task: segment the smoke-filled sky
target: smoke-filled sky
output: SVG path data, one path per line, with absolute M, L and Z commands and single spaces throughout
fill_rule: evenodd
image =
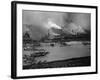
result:
M 63 28 L 64 30 L 64 32 L 73 34 L 75 34 L 70 31 L 72 30 L 76 32 L 79 32 L 84 33 L 84 29 L 89 30 L 90 30 L 91 23 L 90 22 L 91 18 L 90 20 L 91 15 L 88 13 L 71 13 L 65 12 L 67 13 L 63 12 L 51 12 L 41 11 L 37 11 L 23 10 L 22 15 L 23 32 L 28 31 L 30 31 L 32 35 L 31 37 L 34 39 L 39 39 L 43 36 L 47 34 L 48 34 L 48 29 L 54 28 L 57 29 Z M 56 32 L 51 31 L 51 32 L 56 34 Z M 30 28 L 29 26 L 30 24 Z

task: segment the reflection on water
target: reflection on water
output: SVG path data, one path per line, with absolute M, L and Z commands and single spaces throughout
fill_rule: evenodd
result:
M 50 43 L 41 43 L 41 47 L 38 47 L 38 49 L 43 49 L 49 52 L 50 53 L 45 56 L 36 58 L 37 61 L 48 61 L 46 62 L 52 61 L 61 60 L 73 58 L 77 57 L 81 57 L 90 56 L 90 44 L 86 45 L 84 44 L 86 43 L 90 43 L 88 42 L 84 41 L 86 42 L 78 41 L 73 41 L 69 42 L 66 42 L 67 45 L 65 46 L 60 45 L 62 44 L 56 43 L 55 42 L 54 46 L 49 46 Z M 34 51 L 24 51 L 24 54 L 34 54 Z

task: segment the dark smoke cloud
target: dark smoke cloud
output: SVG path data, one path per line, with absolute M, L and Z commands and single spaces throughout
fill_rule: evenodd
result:
M 52 21 L 54 23 L 61 27 L 63 27 L 67 30 L 65 31 L 69 31 L 66 29 L 73 28 L 69 26 L 70 22 L 72 25 L 72 23 L 76 25 L 77 26 L 81 26 L 83 29 L 90 30 L 90 14 L 84 13 L 69 13 L 65 12 L 67 13 L 59 12 L 49 12 L 39 11 L 35 11 L 23 10 L 23 14 L 21 15 L 23 15 L 22 20 L 24 26 L 23 27 L 23 32 L 28 31 L 26 30 L 30 30 L 32 35 L 32 38 L 35 39 L 39 39 L 43 36 L 45 36 L 48 32 L 48 26 L 45 26 L 43 25 L 48 23 L 48 19 Z M 31 25 L 31 27 L 29 27 L 26 25 Z
M 83 28 L 89 30 L 90 30 L 90 25 L 91 27 L 90 23 L 91 25 L 90 20 L 91 15 L 88 13 L 70 13 L 70 21 L 71 21 L 77 25 L 79 25 Z

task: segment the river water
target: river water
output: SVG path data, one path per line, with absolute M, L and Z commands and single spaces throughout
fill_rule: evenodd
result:
M 48 61 L 46 62 L 61 60 L 75 58 L 81 57 L 90 56 L 90 45 L 83 45 L 82 42 L 77 41 L 79 42 L 74 41 L 72 42 L 65 42 L 70 45 L 64 46 L 60 46 L 60 44 L 56 43 L 54 47 L 50 46 L 47 45 L 47 42 L 45 46 L 45 43 L 43 43 L 41 48 L 40 46 L 39 49 L 43 49 L 49 52 L 49 54 L 47 54 L 47 55 L 43 57 L 37 58 L 37 61 Z

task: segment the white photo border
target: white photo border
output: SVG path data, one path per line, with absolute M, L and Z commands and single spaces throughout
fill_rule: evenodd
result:
M 14 67 L 15 65 L 16 70 L 15 68 L 12 72 L 12 78 L 33 77 L 38 76 L 36 77 L 41 76 L 41 77 L 44 76 L 44 78 L 47 74 L 47 76 L 52 75 L 52 76 L 55 75 L 62 75 L 66 74 L 67 75 L 72 74 L 70 75 L 75 74 L 92 73 L 97 73 L 97 53 L 96 49 L 97 47 L 97 43 L 96 45 L 97 41 L 96 38 L 97 38 L 96 34 L 97 24 L 97 16 L 96 18 L 97 12 L 96 14 L 97 10 L 97 8 L 95 5 L 94 7 L 92 6 L 88 7 L 90 6 L 77 6 L 77 4 L 75 8 L 75 5 L 67 5 L 62 6 L 63 4 L 62 5 L 58 4 L 51 5 L 53 4 L 49 3 L 51 4 L 42 3 L 38 3 L 26 2 L 19 2 L 13 1 L 12 4 L 15 5 L 15 11 L 16 9 L 15 14 L 17 15 L 14 15 L 16 19 L 15 22 L 16 20 L 16 26 L 15 24 L 16 28 L 17 32 L 16 31 L 17 35 L 16 33 L 17 37 L 16 35 L 17 43 L 16 41 L 17 45 L 16 48 L 16 52 L 11 54 L 15 55 L 13 54 L 17 53 L 16 54 L 15 56 L 16 60 L 15 59 L 11 58 L 16 61 L 14 62 L 16 63 L 12 63 L 15 64 L 11 67 Z M 37 69 L 23 70 L 22 65 L 22 12 L 23 8 L 25 10 L 34 10 L 45 11 L 49 11 L 66 12 L 72 12 L 91 13 L 91 66 L 83 67 L 77 67 L 63 68 L 59 68 L 43 69 Z M 15 75 L 13 75 L 14 72 Z M 12 27 L 14 27 L 13 25 Z M 13 55 L 12 57 L 14 57 Z M 56 6 L 57 5 L 59 6 Z

